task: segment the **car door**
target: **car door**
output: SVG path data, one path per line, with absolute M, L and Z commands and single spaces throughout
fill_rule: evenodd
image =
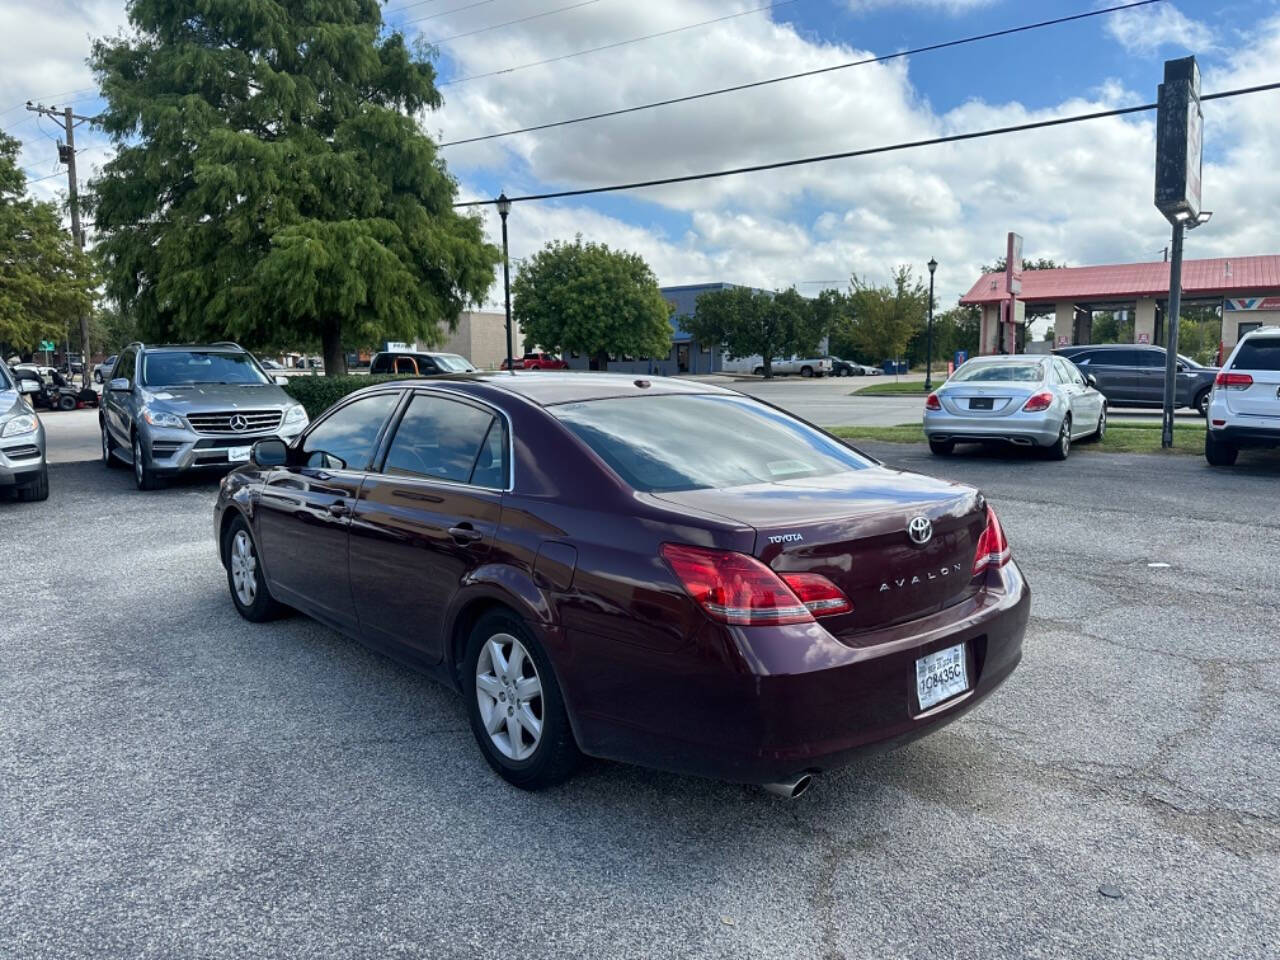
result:
M 1166 354 L 1163 349 L 1156 347 L 1135 347 L 1133 351 L 1135 356 L 1135 383 L 1136 399 L 1143 404 L 1162 404 L 1166 373 Z
M 1088 369 L 1098 380 L 1097 388 L 1113 403 L 1131 403 L 1138 402 L 1137 383 L 1138 370 L 1136 352 L 1130 348 L 1109 350 L 1098 350 L 1093 353 Z
M 1055 362 L 1063 389 L 1069 398 L 1073 421 L 1073 435 L 1091 434 L 1096 428 L 1104 400 L 1100 393 L 1088 385 L 1083 373 L 1068 360 L 1059 357 Z
M 390 418 L 403 396 L 402 390 L 388 390 L 358 397 L 327 413 L 293 444 L 287 466 L 274 468 L 266 475 L 257 503 L 256 524 L 264 571 L 274 593 L 284 603 L 301 608 L 341 629 L 355 630 L 356 620 L 348 572 L 348 535 L 352 510 Z
M 485 561 L 499 524 L 504 490 L 508 487 L 510 442 L 505 418 L 490 407 L 434 392 L 418 391 L 407 404 L 387 446 L 380 470 L 370 474 L 362 488 L 351 526 L 350 548 L 352 589 L 362 636 L 375 645 L 401 647 L 426 662 L 438 663 L 444 654 L 443 620 L 450 603 L 468 574 Z
M 104 422 L 116 444 L 127 449 L 131 447 L 131 434 L 133 419 L 132 401 L 134 388 L 136 383 L 136 368 L 137 352 L 135 348 L 129 348 L 121 353 L 104 387 L 101 401 Z M 128 381 L 128 389 L 121 391 L 109 389 L 113 379 L 124 379 Z

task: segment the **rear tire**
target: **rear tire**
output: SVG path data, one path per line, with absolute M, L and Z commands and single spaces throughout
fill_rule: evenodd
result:
M 812 378 L 814 375 L 814 371 L 812 367 L 808 366 L 801 367 L 800 373 L 803 378 Z
M 495 772 L 512 785 L 525 790 L 537 790 L 559 784 L 573 774 L 580 757 L 551 662 L 541 645 L 515 613 L 500 608 L 483 615 L 471 631 L 462 668 L 462 684 L 472 729 L 483 756 Z M 529 720 L 528 724 L 518 723 L 521 715 Z
M 1209 465 L 1226 467 L 1236 464 L 1239 452 L 1239 447 L 1233 444 L 1215 439 L 1211 431 L 1206 431 L 1205 442 L 1205 458 Z
M 69 394 L 64 394 L 59 397 L 57 408 L 65 412 L 75 410 L 77 406 L 77 401 L 75 397 Z
M 763 376 L 765 371 L 763 366 L 758 366 L 753 369 L 753 374 L 759 376 Z
M 1210 390 L 1205 390 L 1196 396 L 1193 405 L 1200 417 L 1207 419 L 1210 399 Z
M 945 440 L 934 440 L 930 439 L 929 444 L 931 453 L 938 456 L 949 456 L 954 453 L 955 445 L 955 441 Z
M 224 537 L 223 548 L 229 591 L 234 605 L 241 616 L 250 622 L 260 623 L 274 619 L 286 612 L 287 608 L 274 599 L 266 583 L 252 531 L 242 516 L 237 516 L 230 524 Z
M 41 502 L 47 500 L 49 495 L 48 467 L 42 464 L 38 478 L 17 489 L 17 500 L 24 502 Z
M 109 469 L 115 469 L 123 464 L 114 456 L 115 442 L 111 439 L 109 431 L 104 422 L 100 423 L 102 454 L 102 461 L 105 467 Z
M 1071 421 L 1070 416 L 1066 416 L 1063 421 L 1057 441 L 1047 450 L 1047 456 L 1051 459 L 1064 462 L 1070 454 L 1071 442 Z

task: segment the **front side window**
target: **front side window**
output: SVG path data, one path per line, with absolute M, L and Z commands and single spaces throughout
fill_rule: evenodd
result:
M 871 465 L 851 448 L 784 413 L 748 398 L 712 395 L 671 395 L 607 399 L 550 406 L 546 408 L 636 491 L 649 492 L 720 488 L 828 476 L 863 469 Z
M 1116 350 L 1105 350 L 1097 351 L 1093 354 L 1091 363 L 1095 366 L 1117 367 L 1122 366 L 1136 366 L 1138 362 L 1137 351 L 1129 349 L 1120 349 Z
M 991 363 L 971 363 L 963 365 L 951 378 L 951 382 L 1012 382 L 1035 383 L 1041 382 L 1045 376 L 1044 366 L 1040 363 L 993 362 Z
M 120 356 L 120 358 L 113 373 L 113 378 L 123 378 L 129 380 L 132 385 L 134 379 L 136 359 L 136 352 L 133 350 L 128 350 Z
M 339 469 L 366 470 L 374 454 L 380 429 L 400 398 L 399 392 L 376 394 L 353 401 L 323 419 L 307 434 L 303 444 L 303 461 L 307 466 Z
M 144 356 L 139 383 L 148 386 L 177 386 L 193 384 L 265 384 L 269 382 L 250 355 L 242 352 L 228 351 L 193 350 L 148 353 Z
M 471 405 L 437 396 L 418 394 L 412 400 L 397 428 L 382 471 L 394 476 L 407 476 L 499 487 L 506 485 L 491 480 L 505 476 L 501 426 L 492 414 Z M 496 448 L 490 438 L 494 433 L 497 437 Z

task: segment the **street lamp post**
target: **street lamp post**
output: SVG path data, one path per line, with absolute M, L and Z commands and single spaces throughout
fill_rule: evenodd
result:
M 932 391 L 932 386 L 931 374 L 932 370 L 933 313 L 934 309 L 934 275 L 938 265 L 936 259 L 931 258 L 927 265 L 930 275 L 929 302 L 927 338 L 927 358 L 925 391 Z
M 511 200 L 502 192 L 497 199 L 496 204 L 502 223 L 503 267 L 505 303 L 505 325 L 507 366 L 509 372 L 514 373 L 513 356 L 512 327 L 507 219 L 511 209 Z

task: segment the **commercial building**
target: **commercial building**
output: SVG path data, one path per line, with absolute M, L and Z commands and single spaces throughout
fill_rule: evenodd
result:
M 662 287 L 661 292 L 673 311 L 671 318 L 672 330 L 670 348 L 665 356 L 655 358 L 616 356 L 609 356 L 609 371 L 670 376 L 680 374 L 698 374 L 718 372 L 723 367 L 723 354 L 720 345 L 701 344 L 683 327 L 682 320 L 694 314 L 698 297 L 705 293 L 734 288 L 740 285 L 717 282 L 710 283 Z M 590 357 L 568 352 L 565 357 L 571 369 L 590 369 Z
M 414 343 L 413 350 L 458 354 L 466 358 L 476 367 L 482 370 L 497 370 L 506 357 L 505 313 L 495 312 L 468 311 L 460 314 L 455 329 L 442 344 L 430 346 L 422 343 Z M 522 333 L 518 322 L 513 319 L 512 346 L 514 355 L 518 357 L 522 352 Z
M 1026 314 L 1052 314 L 1056 346 L 1091 343 L 1093 312 L 1130 310 L 1134 318 L 1134 343 L 1155 344 L 1164 343 L 1170 266 L 1166 261 L 1026 271 L 1022 275 L 1022 288 L 1008 313 L 1014 320 L 1001 332 L 1001 304 L 1010 300 L 1003 274 L 984 274 L 959 302 L 982 307 L 980 353 L 1010 352 L 1015 326 L 1025 324 Z M 1280 255 L 1184 260 L 1182 279 L 1182 309 L 1204 306 L 1220 308 L 1222 321 L 1221 340 L 1224 351 L 1229 351 L 1245 333 L 1262 325 L 1280 325 Z

